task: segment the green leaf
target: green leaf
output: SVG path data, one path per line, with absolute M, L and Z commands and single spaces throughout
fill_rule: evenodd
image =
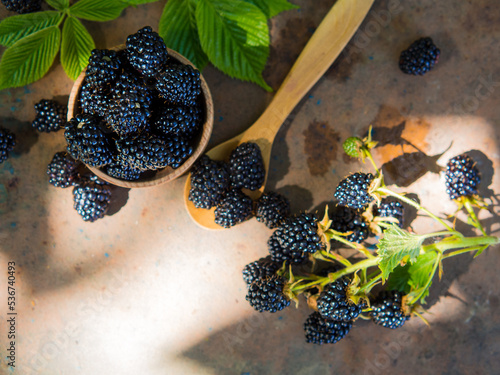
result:
M 255 5 L 265 14 L 267 18 L 271 18 L 275 16 L 283 11 L 300 8 L 298 6 L 291 3 L 287 0 L 244 0 Z
M 407 294 L 410 290 L 409 279 L 410 281 L 410 275 L 408 271 L 409 265 L 403 266 L 397 266 L 391 273 L 389 278 L 387 282 L 387 289 L 392 290 L 398 290 Z
M 71 79 L 76 80 L 82 71 L 87 65 L 91 52 L 95 47 L 93 39 L 81 22 L 77 19 L 71 16 L 66 19 L 64 24 L 62 33 L 61 56 L 61 63 L 66 73 Z
M 243 0 L 198 0 L 195 13 L 201 45 L 213 65 L 230 76 L 236 78 L 256 83 L 269 91 L 273 90 L 266 83 L 262 77 L 262 72 L 265 66 L 269 53 L 269 31 L 266 17 L 258 7 Z
M 438 253 L 434 251 L 430 251 L 419 256 L 415 262 L 409 265 L 408 272 L 410 276 L 409 285 L 414 289 L 419 288 L 425 286 L 431 276 L 432 271 L 433 267 L 437 260 Z
M 59 49 L 61 33 L 57 26 L 53 26 L 39 31 L 19 40 L 13 45 L 4 51 L 0 64 L 0 89 L 23 86 L 36 81 L 41 78 L 46 74 L 53 62 Z
M 414 262 L 420 251 L 421 245 L 426 237 L 420 235 L 412 234 L 400 228 L 396 225 L 391 225 L 385 232 L 384 236 L 377 244 L 378 249 L 377 252 L 381 259 L 379 263 L 379 266 L 382 272 L 382 277 L 385 281 L 390 274 L 400 263 L 408 261 Z
M 38 12 L 20 15 L 16 15 L 8 17 L 1 22 L 0 23 L 0 45 L 10 47 L 19 40 L 38 31 L 58 24 L 58 23 L 64 15 L 57 11 L 44 11 L 42 12 Z
M 119 0 L 80 0 L 69 8 L 70 15 L 87 20 L 96 21 L 107 21 L 115 19 L 119 17 L 121 12 L 129 5 Z
M 180 53 L 188 59 L 201 71 L 206 66 L 208 59 L 201 46 L 196 25 L 193 3 L 189 0 L 169 0 L 164 7 L 159 23 L 159 34 L 164 40 L 168 48 L 172 49 Z
M 150 3 L 158 1 L 159 0 L 121 0 L 128 5 L 133 6 L 139 5 L 141 4 Z
M 59 10 L 64 10 L 68 8 L 69 6 L 69 0 L 46 0 L 47 3 L 52 7 Z

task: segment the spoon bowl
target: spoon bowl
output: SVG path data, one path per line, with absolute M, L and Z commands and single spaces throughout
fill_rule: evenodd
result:
M 343 49 L 358 28 L 375 0 L 338 0 L 327 14 L 306 45 L 267 108 L 252 126 L 238 135 L 214 147 L 206 153 L 212 160 L 227 160 L 232 150 L 242 143 L 251 142 L 258 144 L 261 150 L 266 174 L 265 179 L 260 189 L 256 191 L 242 190 L 253 199 L 257 199 L 264 190 L 268 175 L 272 145 L 277 133 L 285 120 L 298 103 L 326 71 Z M 203 228 L 218 230 L 223 228 L 215 223 L 214 208 L 208 210 L 195 207 L 193 203 L 188 199 L 191 186 L 189 175 L 184 190 L 184 198 L 187 210 L 193 221 Z

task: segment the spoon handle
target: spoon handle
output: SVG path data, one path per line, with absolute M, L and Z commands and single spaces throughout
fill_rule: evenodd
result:
M 260 138 L 268 139 L 271 143 L 282 124 L 298 103 L 326 71 L 344 48 L 358 28 L 375 0 L 338 0 L 327 14 L 310 39 L 276 93 L 269 105 L 256 122 L 243 135 L 242 142 L 253 139 Z

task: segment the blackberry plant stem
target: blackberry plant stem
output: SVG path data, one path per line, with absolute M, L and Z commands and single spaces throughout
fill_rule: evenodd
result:
M 484 250 L 485 246 L 484 245 L 482 246 L 475 246 L 459 250 L 454 251 L 443 255 L 443 259 L 444 259 L 458 255 L 464 254 L 469 252 L 481 250 Z
M 464 201 L 463 202 L 464 206 L 468 213 L 473 226 L 481 231 L 483 235 L 487 235 L 484 229 L 484 228 L 477 217 L 474 211 L 472 206 L 470 197 L 465 197 Z
M 408 198 L 385 187 L 380 187 L 375 191 L 382 193 L 384 193 L 388 195 L 396 198 L 414 207 L 418 210 L 425 212 L 429 216 L 444 226 L 449 232 L 455 232 L 452 228 L 440 218 L 435 215 L 427 209 L 416 202 Z
M 342 237 L 334 234 L 329 231 L 326 233 L 330 239 L 334 239 L 358 251 L 364 255 L 368 258 L 373 258 L 374 256 L 363 246 L 362 245 L 353 243 Z

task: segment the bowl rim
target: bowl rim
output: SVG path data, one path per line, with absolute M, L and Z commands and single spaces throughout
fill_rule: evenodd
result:
M 201 94 L 203 99 L 205 114 L 205 121 L 202 125 L 202 131 L 199 142 L 190 157 L 184 161 L 184 163 L 175 169 L 168 166 L 155 172 L 152 176 L 144 179 L 132 181 L 123 180 L 112 177 L 105 173 L 99 168 L 90 166 L 86 164 L 84 165 L 101 179 L 114 185 L 126 188 L 137 188 L 157 186 L 173 180 L 179 177 L 188 171 L 205 150 L 210 139 L 213 128 L 214 118 L 213 100 L 208 85 L 200 71 Z M 86 67 L 76 79 L 73 85 L 69 96 L 68 103 L 67 121 L 69 121 L 76 115 L 77 101 L 80 90 L 85 77 Z M 197 70 L 195 65 L 188 59 L 178 52 L 167 48 L 168 56 L 186 65 L 190 65 Z M 115 50 L 124 49 L 126 45 L 120 45 L 110 49 Z

